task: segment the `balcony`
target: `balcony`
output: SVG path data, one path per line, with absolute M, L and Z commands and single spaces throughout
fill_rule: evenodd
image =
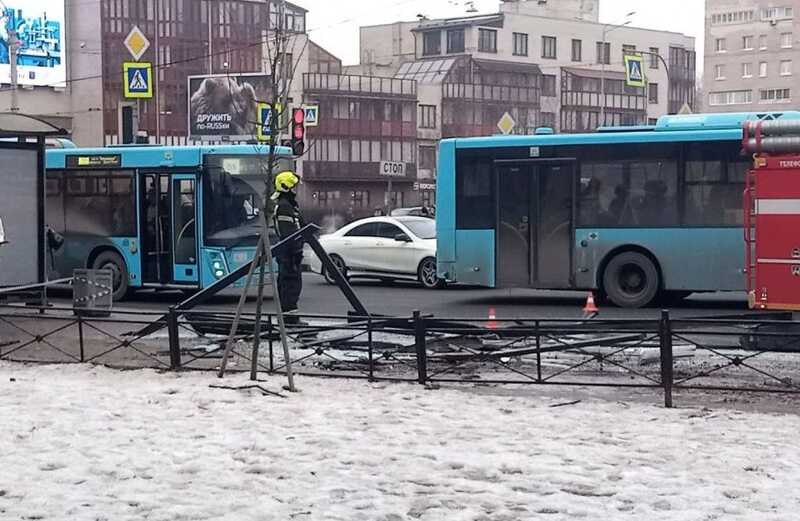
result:
M 316 73 L 304 73 L 303 78 L 303 89 L 305 93 L 332 93 L 351 96 L 355 94 L 360 96 L 378 98 L 406 98 L 416 100 L 417 96 L 417 84 L 415 80 L 363 76 Z
M 443 86 L 443 100 L 450 100 L 484 102 L 503 102 L 538 106 L 540 103 L 540 89 L 533 87 L 528 87 L 497 85 L 470 84 L 464 83 L 445 83 Z
M 330 136 L 344 138 L 366 138 L 377 139 L 381 138 L 404 139 L 415 139 L 417 131 L 415 122 L 384 121 L 353 119 L 320 118 L 318 127 L 313 128 L 310 134 L 315 137 L 323 137 Z

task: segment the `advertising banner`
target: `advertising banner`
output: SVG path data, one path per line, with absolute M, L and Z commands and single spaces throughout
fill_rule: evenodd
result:
M 188 125 L 190 139 L 224 140 L 239 141 L 256 139 L 258 133 L 259 107 L 270 98 L 270 77 L 262 74 L 191 76 L 188 81 Z
M 64 19 L 65 21 L 64 0 L 3 0 L 0 4 L 0 82 L 7 84 L 11 82 L 10 51 L 11 34 L 15 32 L 17 40 L 17 80 L 19 85 L 46 86 L 62 86 L 66 80 L 66 68 L 64 48 L 65 36 Z

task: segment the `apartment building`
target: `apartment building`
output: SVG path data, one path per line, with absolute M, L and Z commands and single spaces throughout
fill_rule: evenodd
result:
M 800 12 L 800 0 L 765 1 L 761 0 L 707 0 L 705 18 L 706 43 L 705 48 L 705 66 L 703 83 L 706 94 L 703 103 L 706 110 L 717 112 L 730 112 L 772 110 L 791 104 L 793 93 L 796 98 L 800 95 L 794 68 L 800 61 L 800 46 L 796 42 L 796 35 L 800 34 L 795 14 Z
M 541 72 L 539 110 L 533 117 L 523 117 L 515 132 L 527 133 L 537 126 L 550 126 L 562 132 L 590 131 L 601 125 L 645 124 L 664 114 L 677 112 L 685 104 L 694 105 L 695 79 L 694 38 L 678 33 L 635 28 L 622 19 L 618 25 L 599 23 L 599 0 L 520 0 L 502 2 L 497 14 L 461 18 L 407 22 L 361 28 L 361 67 L 374 73 L 393 69 L 402 76 L 407 70 L 403 64 L 441 60 L 467 55 L 475 62 L 504 62 L 507 70 L 537 67 Z M 641 52 L 647 61 L 648 87 L 631 88 L 624 85 L 623 54 Z M 439 94 L 420 88 L 420 104 L 441 106 L 447 92 L 443 87 Z M 509 78 L 494 78 L 484 74 L 479 79 L 482 85 L 504 84 Z M 494 113 L 480 123 L 485 128 L 495 127 Z M 447 111 L 442 107 L 443 118 L 447 121 Z

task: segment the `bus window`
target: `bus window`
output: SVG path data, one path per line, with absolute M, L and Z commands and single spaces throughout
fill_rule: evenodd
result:
M 623 174 L 623 165 L 619 163 L 601 162 L 603 163 L 583 163 L 581 167 L 578 217 L 578 225 L 589 227 L 616 226 L 623 226 L 631 223 L 632 216 L 628 194 L 628 187 Z
M 62 190 L 63 182 L 63 172 L 47 172 L 46 183 L 46 224 L 55 231 L 61 234 L 65 233 L 64 200 L 64 194 Z
M 470 159 L 459 160 L 459 167 L 456 177 L 457 185 L 456 192 L 457 196 L 456 203 L 456 221 L 458 229 L 491 229 L 495 227 L 495 211 L 493 179 L 490 162 Z
M 174 198 L 173 216 L 174 224 L 174 264 L 184 264 L 188 265 L 196 263 L 195 204 L 195 181 L 190 179 L 180 179 L 174 181 L 174 190 L 176 194 Z
M 129 237 L 136 236 L 135 215 L 135 194 L 133 188 L 133 176 L 131 171 L 97 171 L 93 172 L 66 172 L 65 176 L 67 189 L 64 198 L 65 232 L 113 237 L 125 236 Z
M 677 161 L 662 160 L 649 161 L 630 161 L 626 166 L 630 176 L 630 195 L 633 201 L 634 220 L 638 226 L 667 227 L 679 226 L 679 222 L 677 206 Z
M 725 151 L 720 149 L 724 145 L 708 143 L 710 144 L 692 144 L 687 151 L 685 181 L 684 224 L 691 226 L 736 226 L 742 224 L 742 197 L 744 177 L 737 167 L 738 162 L 728 163 L 726 170 Z
M 674 226 L 679 225 L 677 206 L 677 165 L 676 161 L 656 160 L 643 160 L 641 161 L 607 162 L 585 162 L 581 165 L 579 206 L 578 211 L 578 226 L 589 227 L 630 227 L 643 226 L 647 227 Z
M 263 194 L 267 187 L 266 183 L 269 178 L 266 171 L 266 159 L 258 156 L 245 156 L 235 157 L 211 156 L 206 159 L 205 172 L 203 178 L 203 208 L 205 244 L 211 246 L 233 247 L 238 246 L 254 246 L 262 229 L 258 217 L 263 206 Z M 285 168 L 291 165 L 282 160 L 279 167 Z

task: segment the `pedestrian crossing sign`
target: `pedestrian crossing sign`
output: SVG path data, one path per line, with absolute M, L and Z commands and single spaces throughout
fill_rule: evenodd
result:
M 148 62 L 127 62 L 123 64 L 123 89 L 125 98 L 140 99 L 149 99 L 153 97 L 152 73 L 152 64 Z
M 626 82 L 628 86 L 637 87 L 645 87 L 646 80 L 645 79 L 642 56 L 636 55 L 625 55 L 624 60 L 626 72 Z
M 280 115 L 282 111 L 282 104 L 275 104 L 275 111 L 270 103 L 259 103 L 257 113 L 257 138 L 261 141 L 268 141 L 271 133 L 272 118 L 276 114 Z
M 319 122 L 319 105 L 303 105 L 304 113 L 304 123 L 306 127 L 314 127 L 318 126 Z

